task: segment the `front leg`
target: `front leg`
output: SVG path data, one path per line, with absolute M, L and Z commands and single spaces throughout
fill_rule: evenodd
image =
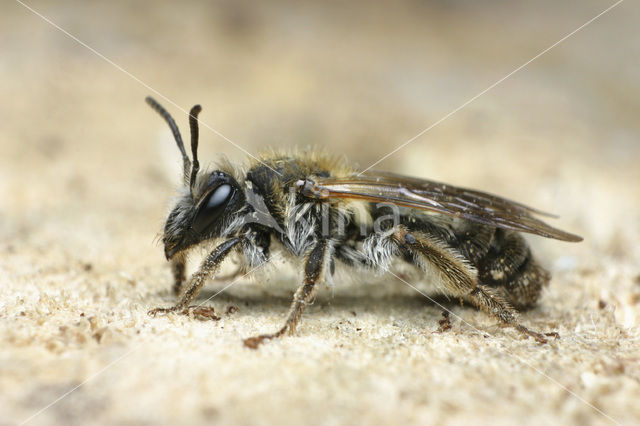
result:
M 297 290 L 295 294 L 285 323 L 277 332 L 270 334 L 265 334 L 245 339 L 243 344 L 251 349 L 255 349 L 266 340 L 281 337 L 286 333 L 293 334 L 293 333 L 306 305 L 312 301 L 316 291 L 316 284 L 322 280 L 326 271 L 327 259 L 331 251 L 329 247 L 329 243 L 325 240 L 319 240 L 306 257 L 304 264 L 304 282 Z
M 242 239 L 237 237 L 226 240 L 216 247 L 205 259 L 202 263 L 198 271 L 194 273 L 190 279 L 186 290 L 177 304 L 169 308 L 154 308 L 147 313 L 154 316 L 159 313 L 179 312 L 186 314 L 189 312 L 189 304 L 197 295 L 208 277 L 215 273 L 219 268 L 220 264 L 237 244 L 241 243 Z M 213 311 L 211 308 L 205 308 L 195 307 L 194 313 L 204 316 L 214 318 Z M 176 270 L 174 265 L 174 271 Z
M 186 260 L 184 256 L 180 257 L 177 256 L 171 260 L 171 266 L 174 279 L 174 283 L 172 288 L 173 292 L 176 296 L 180 296 L 186 280 Z M 240 276 L 243 272 L 242 266 L 239 266 L 235 271 L 223 276 L 214 276 L 213 279 L 218 282 L 230 281 Z
M 171 267 L 174 279 L 174 283 L 172 288 L 174 295 L 180 295 L 186 278 L 186 260 L 184 255 L 176 255 L 171 261 Z

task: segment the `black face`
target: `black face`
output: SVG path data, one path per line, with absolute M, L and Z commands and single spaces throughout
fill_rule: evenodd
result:
M 163 239 L 165 247 L 165 254 L 168 260 L 177 253 L 206 239 L 218 237 L 223 232 L 223 227 L 234 213 L 241 209 L 245 202 L 245 197 L 238 183 L 230 175 L 216 170 L 209 175 L 199 198 L 195 201 L 189 194 L 180 200 L 167 219 Z

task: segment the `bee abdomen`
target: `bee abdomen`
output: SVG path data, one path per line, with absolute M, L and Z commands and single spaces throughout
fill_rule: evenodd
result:
M 506 299 L 515 307 L 521 309 L 530 308 L 535 304 L 539 297 L 543 286 L 547 284 L 551 275 L 535 261 L 527 244 L 523 237 L 518 233 L 497 229 L 491 244 L 491 247 L 482 260 L 477 263 L 480 282 L 493 287 L 500 289 Z

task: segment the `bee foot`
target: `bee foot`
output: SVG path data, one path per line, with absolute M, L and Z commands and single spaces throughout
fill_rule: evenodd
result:
M 215 315 L 215 311 L 213 307 L 197 306 L 189 306 L 180 313 L 186 315 L 193 314 L 194 317 L 201 320 L 213 320 L 217 321 L 221 319 L 219 316 Z
M 156 308 L 151 310 L 150 310 L 146 313 L 149 315 L 154 317 L 158 314 L 167 314 L 171 312 L 175 312 L 176 309 L 174 308 Z
M 516 328 L 522 333 L 529 337 L 534 338 L 538 343 L 543 344 L 548 343 L 548 339 L 544 336 L 553 337 L 557 339 L 561 338 L 557 332 L 544 333 L 544 334 L 533 331 L 519 324 Z
M 198 319 L 203 319 L 220 320 L 220 317 L 217 316 L 213 307 L 197 306 L 189 306 L 189 307 L 182 309 L 178 307 L 164 308 L 156 308 L 148 311 L 148 315 L 155 317 L 158 314 L 167 314 L 173 312 L 178 313 L 182 315 L 192 315 Z
M 256 350 L 265 340 L 269 340 L 275 337 L 278 337 L 275 335 L 261 335 L 257 336 L 248 338 L 243 341 L 244 346 L 248 347 L 248 348 Z
M 450 319 L 450 315 L 448 311 L 443 311 L 442 314 L 443 319 L 439 320 L 438 324 L 439 324 L 438 330 L 437 331 L 438 333 L 442 333 L 447 331 L 451 329 L 452 327 Z

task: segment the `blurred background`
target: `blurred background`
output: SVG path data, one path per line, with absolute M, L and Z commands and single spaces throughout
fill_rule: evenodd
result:
M 157 233 L 165 214 L 167 199 L 179 182 L 179 154 L 164 123 L 144 103 L 145 95 L 154 95 L 167 107 L 187 135 L 187 116 L 162 96 L 186 110 L 196 103 L 204 105 L 201 120 L 253 155 L 266 147 L 318 147 L 341 154 L 363 169 L 424 130 L 613 4 L 597 0 L 577 3 L 535 2 L 480 2 L 453 1 L 351 2 L 308 3 L 286 2 L 134 2 L 31 2 L 31 7 L 117 65 L 110 64 L 16 2 L 6 1 L 2 15 L 0 77 L 1 110 L 0 165 L 2 232 L 14 239 L 21 228 L 33 236 L 49 224 L 93 233 L 88 253 L 97 250 L 112 226 L 122 226 L 127 237 Z M 632 227 L 636 240 L 640 149 L 639 86 L 640 43 L 635 25 L 640 9 L 630 1 L 607 13 L 443 121 L 375 168 L 426 177 L 501 194 L 561 215 L 561 226 L 589 236 L 587 244 L 603 247 L 617 246 L 628 233 L 620 225 Z M 202 131 L 201 161 L 213 162 L 222 154 L 241 162 L 246 154 L 205 127 Z
M 201 125 L 200 160 L 211 165 L 221 154 L 240 162 L 266 148 L 317 147 L 342 155 L 361 168 L 367 167 L 458 108 L 613 4 L 609 1 L 470 1 L 464 0 L 345 2 L 154 1 L 148 2 L 28 1 L 29 9 L 17 1 L 3 0 L 0 27 L 0 264 L 3 275 L 5 319 L 24 311 L 24 306 L 41 304 L 43 292 L 77 292 L 79 279 L 86 293 L 67 298 L 65 310 L 74 311 L 102 299 L 106 313 L 120 302 L 109 298 L 109 285 L 137 300 L 143 317 L 145 292 L 167 290 L 170 279 L 156 235 L 160 232 L 171 198 L 180 182 L 180 156 L 166 124 L 143 102 L 146 95 L 154 95 L 174 116 L 188 141 L 187 109 L 198 102 L 203 106 L 201 121 L 229 139 L 233 144 Z M 638 325 L 640 241 L 640 67 L 640 4 L 627 0 L 483 94 L 374 168 L 433 179 L 496 193 L 560 215 L 552 224 L 585 237 L 581 245 L 529 238 L 542 261 L 557 274 L 578 270 L 599 274 L 597 283 L 583 291 L 590 307 L 596 307 L 599 296 L 626 302 L 616 313 L 619 324 Z M 30 325 L 5 325 L 10 345 L 41 343 L 49 351 L 61 350 L 55 338 L 20 337 Z M 16 396 L 10 407 L 35 395 L 42 406 L 67 388 L 63 386 L 47 392 L 39 388 Z M 43 16 L 82 41 L 85 47 L 45 21 Z M 582 293 L 580 281 L 573 283 L 574 294 Z M 142 280 L 148 287 L 125 287 Z M 3 379 L 6 386 L 24 375 Z M 19 412 L 31 414 L 38 403 Z

